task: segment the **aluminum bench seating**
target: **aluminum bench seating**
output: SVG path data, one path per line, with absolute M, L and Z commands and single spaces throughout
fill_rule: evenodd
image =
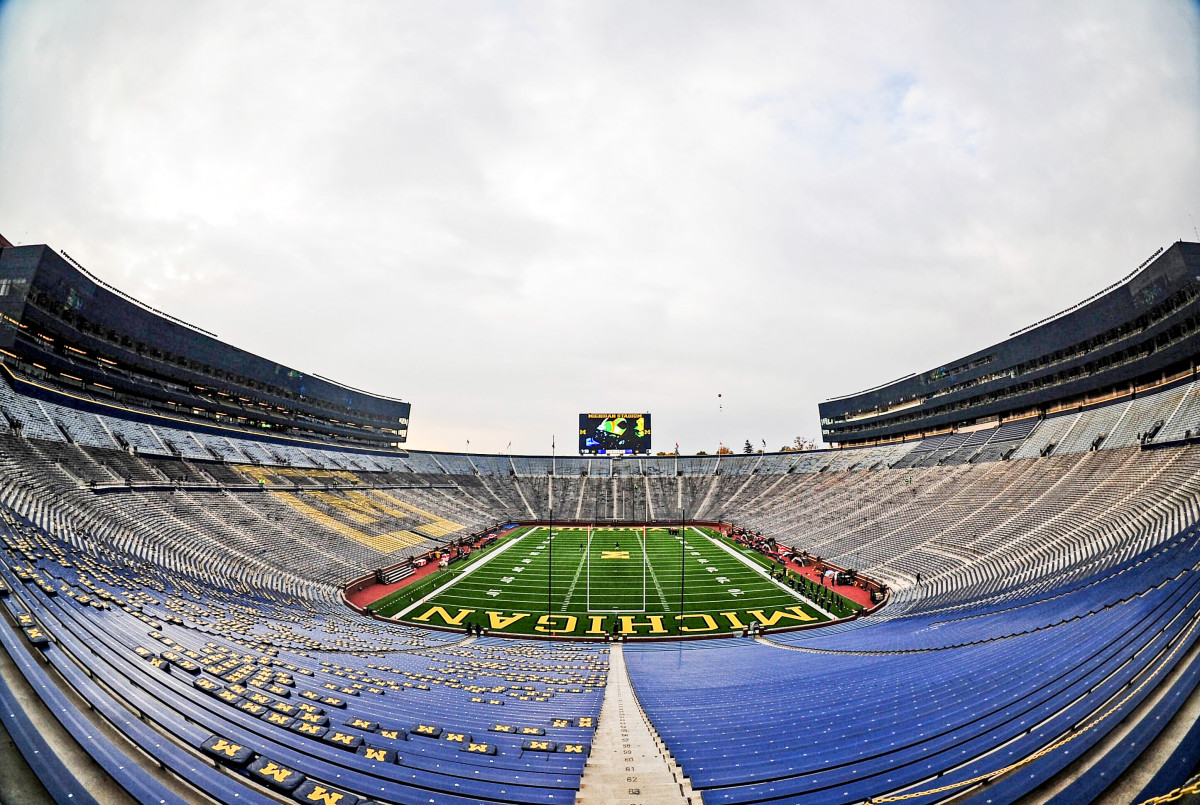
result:
M 1200 683 L 1200 663 L 1192 663 L 1161 700 L 1143 716 L 1121 742 L 1096 763 L 1048 801 L 1054 805 L 1071 805 L 1075 803 L 1092 801 L 1102 794 L 1148 747 L 1175 715 Z M 1071 753 L 1064 753 L 1061 759 L 1056 757 L 1052 763 L 1038 764 L 1022 782 L 1028 789 L 1050 777 L 1055 766 L 1059 768 L 1074 759 Z M 1169 791 L 1184 781 L 1190 773 L 1184 772 L 1182 777 L 1178 776 L 1158 782 L 1158 793 Z M 1001 797 L 1010 795 L 1003 780 L 996 788 Z M 1154 794 L 1134 799 L 1139 802 Z
M 174 743 L 163 739 L 162 735 L 143 722 L 94 682 L 94 675 L 84 671 L 53 645 L 43 651 L 49 662 L 87 703 L 143 752 L 165 768 L 198 788 L 227 801 L 248 802 L 269 805 L 272 800 L 231 780 Z M 182 718 L 173 718 L 166 710 L 154 709 L 154 720 L 176 739 L 195 746 L 207 737 L 203 731 Z M 145 697 L 126 678 L 111 675 L 104 680 L 107 687 L 136 706 L 145 702 Z M 62 632 L 56 628 L 52 633 L 55 639 L 60 639 Z M 81 650 L 83 645 L 74 645 L 74 650 Z M 142 801 L 157 803 L 156 798 Z
M 1115 718 L 1102 723 L 1098 727 L 1081 733 L 1080 738 L 1062 747 L 1049 756 L 1036 760 L 1020 773 L 997 783 L 989 791 L 989 796 L 1002 801 L 1011 801 L 1029 792 L 1101 740 L 1118 724 Z M 1053 738 L 1055 733 L 1047 729 L 1023 738 L 1006 748 L 1010 758 L 1016 759 L 1033 751 Z M 1123 699 L 1123 710 L 1133 710 L 1154 691 L 1152 687 L 1142 688 L 1134 688 L 1131 698 Z M 946 782 L 953 782 L 957 776 L 968 778 L 991 770 L 982 765 L 945 775 L 942 779 Z M 1083 796 L 1086 790 L 1103 790 L 1096 788 L 1102 780 L 1089 775 L 1081 778 L 1081 785 L 1073 790 L 1075 796 Z M 1120 688 L 1110 684 L 1100 690 L 1108 693 L 1114 698 L 1124 692 L 1125 687 L 1139 680 L 1131 676 Z M 1128 764 L 1123 752 L 1119 748 L 1113 757 L 1105 758 L 1109 763 Z M 1188 639 L 1180 644 L 1179 652 L 1180 656 L 1195 642 L 1197 635 L 1193 632 Z M 1083 717 L 1078 723 L 1082 724 L 1091 713 L 1084 707 L 1074 707 L 1072 714 Z M 1139 722 L 1139 727 L 1147 730 L 1154 725 L 1152 721 Z M 1096 774 L 1102 776 L 1104 768 L 1112 768 L 1103 762 Z M 1072 723 L 1063 720 L 1059 729 L 1069 729 Z M 1169 672 L 1174 664 L 1165 664 L 1162 676 Z M 1163 653 L 1167 653 L 1168 646 L 1156 647 Z M 1066 801 L 1075 802 L 1087 800 L 1072 799 Z M 1123 740 L 1122 747 L 1129 746 Z M 1172 659 L 1178 662 L 1178 655 Z
M 955 636 L 960 630 L 969 640 L 1015 633 L 1040 625 L 1057 622 L 1084 614 L 1096 606 L 1111 603 L 1114 596 L 1127 596 L 1150 584 L 1163 581 L 1188 567 L 1196 558 L 1197 548 L 1193 542 L 1181 545 L 1170 565 L 1146 565 L 1147 560 L 1143 558 L 1120 570 L 1104 570 L 1074 583 L 1070 589 L 1058 589 L 1008 600 L 998 607 L 994 604 L 979 604 L 949 613 L 913 614 L 889 620 L 876 626 L 872 633 L 873 645 L 890 650 L 916 649 L 955 643 Z M 825 649 L 856 648 L 856 639 L 824 634 L 826 629 L 813 632 L 786 633 L 772 637 L 775 642 Z M 1104 585 L 1108 581 L 1117 582 L 1116 593 Z M 989 624 L 995 624 L 994 631 L 988 632 Z M 927 630 L 929 625 L 936 625 L 936 631 Z
M 940 744 L 919 734 L 932 701 L 941 706 L 950 692 L 927 686 L 918 696 L 911 690 L 900 699 L 883 696 L 875 684 L 871 702 L 846 701 L 845 687 L 857 688 L 879 671 L 877 658 L 855 656 L 853 666 L 787 671 L 762 650 L 750 649 L 756 669 L 744 668 L 744 645 L 734 659 L 725 649 L 708 650 L 719 657 L 694 673 L 711 675 L 732 661 L 741 684 L 729 703 L 717 709 L 706 702 L 702 719 L 692 710 L 686 723 L 739 724 L 732 734 L 711 726 L 701 731 L 712 751 L 689 752 L 689 744 L 702 741 L 681 723 L 679 734 L 656 708 L 660 700 L 681 694 L 679 690 L 659 690 L 664 678 L 654 674 L 643 706 L 706 801 L 749 802 L 805 794 L 805 801 L 844 801 L 843 792 L 862 797 L 885 789 L 878 779 L 863 784 L 864 777 L 886 772 L 898 788 L 903 784 L 900 769 L 913 766 L 912 782 L 925 775 L 917 763 L 940 769 L 953 764 L 948 758 L 933 765 Z M 1026 636 L 954 650 L 980 656 L 971 666 L 984 674 L 999 664 L 1009 666 L 987 677 L 987 691 L 968 687 L 957 700 L 967 709 L 981 712 L 1003 705 L 1002 721 L 1023 716 L 1027 724 L 1052 716 L 1056 726 L 1086 713 L 1149 665 L 1130 660 L 1134 656 L 1154 658 L 1187 620 L 1175 616 L 1182 601 L 1195 614 L 1200 583 L 1191 572 L 1178 581 L 1148 592 L 1136 601 L 1102 610 L 1092 617 L 1095 640 L 1065 653 L 1057 630 L 1074 627 L 1069 623 Z M 1016 721 L 1017 735 L 998 731 L 995 712 L 974 737 L 969 712 L 951 725 L 952 711 L 939 709 L 932 718 L 953 728 L 954 741 L 940 749 L 967 758 L 986 753 L 990 745 L 1013 739 L 1004 750 L 1020 758 L 1022 746 L 1046 739 L 1048 731 L 1022 737 L 1023 725 Z M 797 702 L 791 695 L 771 698 L 751 709 L 745 708 L 745 690 L 757 689 L 758 675 L 768 679 L 796 677 L 806 679 L 801 720 L 818 732 L 791 748 L 783 733 L 793 731 Z M 938 662 L 921 661 L 938 653 L 905 654 L 904 672 L 894 669 L 887 677 L 938 679 Z M 845 750 L 861 740 L 869 744 L 887 740 L 899 744 L 918 733 L 908 757 L 892 748 L 871 762 Z M 630 672 L 640 693 L 643 688 L 639 666 L 656 653 L 638 648 L 627 653 Z M 861 729 L 839 728 L 835 738 L 821 727 L 849 713 Z M 894 736 L 880 736 L 879 721 L 901 725 Z M 847 633 L 860 638 L 871 649 L 870 628 Z M 1024 645 L 1020 659 L 1005 656 L 1011 645 Z M 822 666 L 838 665 L 837 654 L 818 658 Z M 807 756 L 788 767 L 786 752 Z M 844 773 L 812 770 L 839 763 Z M 688 660 L 709 652 L 680 652 Z M 1030 680 L 1038 680 L 1040 693 L 1030 689 Z M 755 757 L 754 746 L 762 747 L 762 762 Z M 1036 692 L 1040 704 L 1026 704 Z M 820 706 L 826 696 L 835 706 Z M 764 782 L 740 782 L 759 776 Z
M 129 763 L 126 754 L 97 731 L 88 719 L 47 676 L 46 672 L 21 644 L 21 640 L 9 627 L 7 623 L 0 622 L 0 643 L 16 664 L 24 677 L 67 732 L 76 740 L 92 759 L 138 802 L 165 805 L 187 805 L 185 801 L 158 780 L 143 773 L 139 766 Z M 54 781 L 50 781 L 53 786 L 68 797 L 65 801 L 74 801 L 73 787 L 64 779 L 61 786 Z M 53 657 L 54 649 L 52 644 L 45 650 Z M 95 801 L 89 794 L 82 801 Z
M 805 793 L 817 793 L 835 788 L 842 792 L 851 783 L 849 778 L 859 778 L 872 772 L 873 768 L 859 759 L 844 770 L 842 779 L 828 774 L 821 784 L 815 781 L 807 788 L 794 779 L 773 779 L 769 782 L 718 789 L 704 789 L 705 801 L 756 801 L 768 798 L 761 795 L 768 791 L 772 797 Z M 921 762 L 926 764 L 924 768 L 915 768 L 913 780 L 919 780 L 931 770 L 942 768 L 949 760 L 940 760 L 936 754 L 923 752 L 911 758 L 910 763 Z M 876 764 L 874 768 L 890 775 L 889 780 L 899 781 L 902 767 L 892 757 L 889 762 Z M 879 779 L 864 784 L 856 794 L 860 796 L 876 792 L 881 788 Z M 1026 714 L 1026 723 L 1035 723 L 1044 713 L 1034 712 Z M 966 754 L 969 745 L 961 745 L 952 749 L 960 756 Z M 839 801 L 840 793 L 826 800 L 816 799 L 812 801 Z M 992 743 L 986 743 L 977 750 L 984 751 Z M 1010 748 L 1009 751 L 1019 757 L 1019 751 Z M 689 766 L 687 759 L 682 759 L 686 770 Z M 727 750 L 736 750 L 736 747 L 725 746 Z M 1041 740 L 1046 736 L 1040 735 L 1034 740 Z M 693 774 L 693 784 L 698 783 Z M 923 745 L 922 750 L 931 748 Z M 779 773 L 777 766 L 773 773 Z
M 581 763 L 572 777 L 539 774 L 535 771 L 522 772 L 525 777 L 556 781 L 550 785 L 525 786 L 516 780 L 521 774 L 456 763 L 453 755 L 433 762 L 418 770 L 399 766 L 379 767 L 346 752 L 311 741 L 299 743 L 318 760 L 284 746 L 271 744 L 269 740 L 290 740 L 292 735 L 232 707 L 214 706 L 215 700 L 197 693 L 190 686 L 190 678 L 178 673 L 163 674 L 141 660 L 129 653 L 137 662 L 126 659 L 127 671 L 107 674 L 106 683 L 125 692 L 136 705 L 160 715 L 165 708 L 179 708 L 186 717 L 218 733 L 250 746 L 263 747 L 262 753 L 321 779 L 340 779 L 342 786 L 354 768 L 384 780 L 381 784 L 395 796 L 403 791 L 395 786 L 407 781 L 411 786 L 422 782 L 443 791 L 457 791 L 487 799 L 533 802 L 556 801 L 549 790 L 555 785 L 572 790 L 577 789 Z M 80 640 L 72 635 L 66 621 L 57 621 L 62 630 L 58 637 L 78 652 L 97 652 L 94 632 L 90 641 Z M 64 614 L 73 616 L 72 605 L 46 601 L 43 611 L 50 612 L 56 607 L 66 607 Z M 134 678 L 140 670 L 144 688 L 131 691 L 125 680 Z M 182 737 L 197 738 L 175 724 L 169 727 Z M 175 686 L 177 698 L 167 696 L 158 688 Z M 360 786 L 370 787 L 377 784 L 365 778 L 357 778 Z M 105 653 L 111 662 L 120 662 L 109 648 Z M 434 801 L 457 802 L 454 797 L 443 796 Z M 452 779 L 444 776 L 456 772 L 463 776 Z M 340 764 L 343 768 L 335 769 L 329 764 Z M 152 705 L 146 696 L 151 696 L 156 700 Z M 494 786 L 500 786 L 502 793 L 498 794 Z M 489 796 L 488 779 L 493 787 Z M 38 590 L 33 595 L 44 595 Z
M 4 728 L 34 773 L 55 802 L 71 802 L 80 805 L 100 805 L 84 783 L 75 777 L 26 713 L 16 705 L 16 694 L 0 676 L 0 718 Z M 6 628 L 0 623 L 0 629 Z
M 1185 734 L 1171 751 L 1154 776 L 1145 784 L 1140 793 L 1133 797 L 1133 802 L 1142 802 L 1153 797 L 1161 795 L 1183 785 L 1191 776 L 1200 755 L 1200 719 L 1193 722 Z

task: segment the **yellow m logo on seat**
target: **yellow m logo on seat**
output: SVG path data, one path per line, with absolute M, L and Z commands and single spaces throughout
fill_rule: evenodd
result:
M 230 757 L 236 756 L 234 755 L 243 748 L 239 745 L 233 744 L 224 739 L 220 739 L 212 747 L 213 751 L 223 753 Z
M 324 805 L 336 805 L 343 798 L 343 794 L 339 792 L 331 791 L 319 785 L 314 784 L 313 790 L 306 795 L 306 800 L 314 802 L 320 802 Z
M 275 762 L 270 762 L 258 771 L 261 775 L 270 777 L 279 783 L 283 783 L 293 774 L 293 770 L 278 766 Z

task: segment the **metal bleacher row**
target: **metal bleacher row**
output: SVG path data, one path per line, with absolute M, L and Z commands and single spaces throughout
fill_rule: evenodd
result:
M 1049 802 L 1091 802 L 1131 765 L 1188 701 L 1198 677 L 1200 469 L 1200 385 L 1188 384 L 1098 407 L 873 448 L 799 453 L 608 459 L 369 451 L 95 413 L 21 396 L 0 381 L 0 640 L 16 674 L 0 681 L 0 717 L 53 799 L 98 802 L 16 700 L 37 697 L 84 753 L 136 802 L 185 802 L 180 783 L 221 802 L 274 802 L 277 795 L 343 805 L 363 799 L 402 803 L 570 803 L 580 788 L 609 668 L 604 645 L 469 638 L 365 619 L 341 605 L 338 584 L 435 546 L 447 538 L 505 520 L 556 517 L 730 520 L 888 583 L 892 600 L 879 614 L 819 630 L 715 641 L 629 645 L 623 656 L 642 709 L 704 802 L 845 802 L 959 784 L 1019 762 L 1020 773 L 998 775 L 985 789 L 990 802 L 1014 802 L 1071 763 L 1077 772 Z M 1192 769 L 1173 751 L 1153 785 L 1171 787 Z M 1028 759 L 1066 737 L 1056 752 Z M 932 803 L 954 790 L 913 800 Z
M 1023 765 L 1022 771 L 988 787 L 988 802 L 1009 802 L 1029 792 L 1115 731 L 1134 732 L 1121 719 L 1145 703 L 1152 707 L 1141 730 L 1080 775 L 1053 802 L 1087 802 L 1125 768 L 1168 722 L 1196 685 L 1200 667 L 1191 662 L 1200 619 L 1200 557 L 1193 529 L 1120 566 L 1094 573 L 1042 593 L 1001 601 L 987 598 L 952 614 L 936 611 L 913 614 L 838 633 L 797 632 L 757 642 L 747 639 L 673 647 L 647 644 L 626 649 L 625 659 L 645 711 L 706 802 L 857 802 L 884 794 L 914 793 L 987 776 L 1066 738 L 1056 751 Z M 780 680 L 803 680 L 801 685 L 780 685 Z
M 53 637 L 38 650 L 53 670 L 123 736 L 172 772 L 224 801 L 270 801 L 196 758 L 205 752 L 226 767 L 246 771 L 249 755 L 228 750 L 242 746 L 292 772 L 286 791 L 301 779 L 344 794 L 343 803 L 366 795 L 394 802 L 554 802 L 578 788 L 605 676 L 604 651 L 595 647 L 482 640 L 464 646 L 456 636 L 368 624 L 348 612 L 309 601 L 196 584 L 161 567 L 110 554 L 100 561 L 61 542 L 9 511 L 0 510 L 5 561 L 0 564 L 0 578 L 11 592 L 0 600 L 16 628 L 0 628 L 6 647 L 24 677 L 90 755 L 139 801 L 181 801 L 104 739 L 46 678 L 48 670 L 19 644 Z M 281 782 L 247 772 L 278 789 Z

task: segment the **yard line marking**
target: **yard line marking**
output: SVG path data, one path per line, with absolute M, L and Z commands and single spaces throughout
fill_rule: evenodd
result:
M 807 604 L 821 614 L 832 620 L 837 620 L 837 617 L 822 608 L 800 593 L 771 578 L 766 569 L 760 565 L 724 543 L 705 534 L 693 525 L 692 530 L 699 534 L 724 551 L 786 592 Z
M 576 571 L 559 611 L 566 611 L 573 597 L 579 579 L 585 566 L 584 561 L 579 561 L 577 565 Z
M 456 577 L 445 584 L 431 591 L 431 595 L 439 595 L 478 569 L 488 565 L 493 559 L 514 546 L 542 527 L 538 526 L 514 539 L 506 545 L 499 546 L 490 556 L 483 560 L 473 564 Z M 390 618 L 399 619 L 417 607 L 425 603 L 425 599 L 420 599 L 412 603 L 399 612 L 393 614 Z
M 643 561 L 648 569 L 653 584 L 664 607 L 667 607 L 668 605 L 664 592 L 655 573 L 653 564 L 650 560 L 645 539 L 641 543 L 643 554 Z

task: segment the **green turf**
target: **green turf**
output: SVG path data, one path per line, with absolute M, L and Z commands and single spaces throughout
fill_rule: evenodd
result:
M 504 536 L 500 541 L 489 546 L 485 550 L 473 552 L 467 559 L 436 571 L 376 601 L 367 607 L 368 611 L 388 616 L 402 609 L 410 603 L 426 596 L 432 591 L 451 580 L 476 563 L 483 560 L 509 540 L 514 539 L 528 532 L 529 527 L 521 527 L 514 530 Z
M 601 635 L 614 630 L 633 635 L 715 634 L 737 632 L 754 620 L 777 627 L 828 620 L 811 603 L 759 572 L 757 558 L 710 530 L 688 527 L 686 547 L 665 529 L 593 529 L 589 550 L 587 529 L 556 527 L 552 546 L 545 526 L 516 531 L 467 563 L 451 566 L 372 605 L 377 614 L 417 625 L 453 626 L 480 623 L 495 633 Z M 851 612 L 839 595 L 820 605 L 837 617 Z

